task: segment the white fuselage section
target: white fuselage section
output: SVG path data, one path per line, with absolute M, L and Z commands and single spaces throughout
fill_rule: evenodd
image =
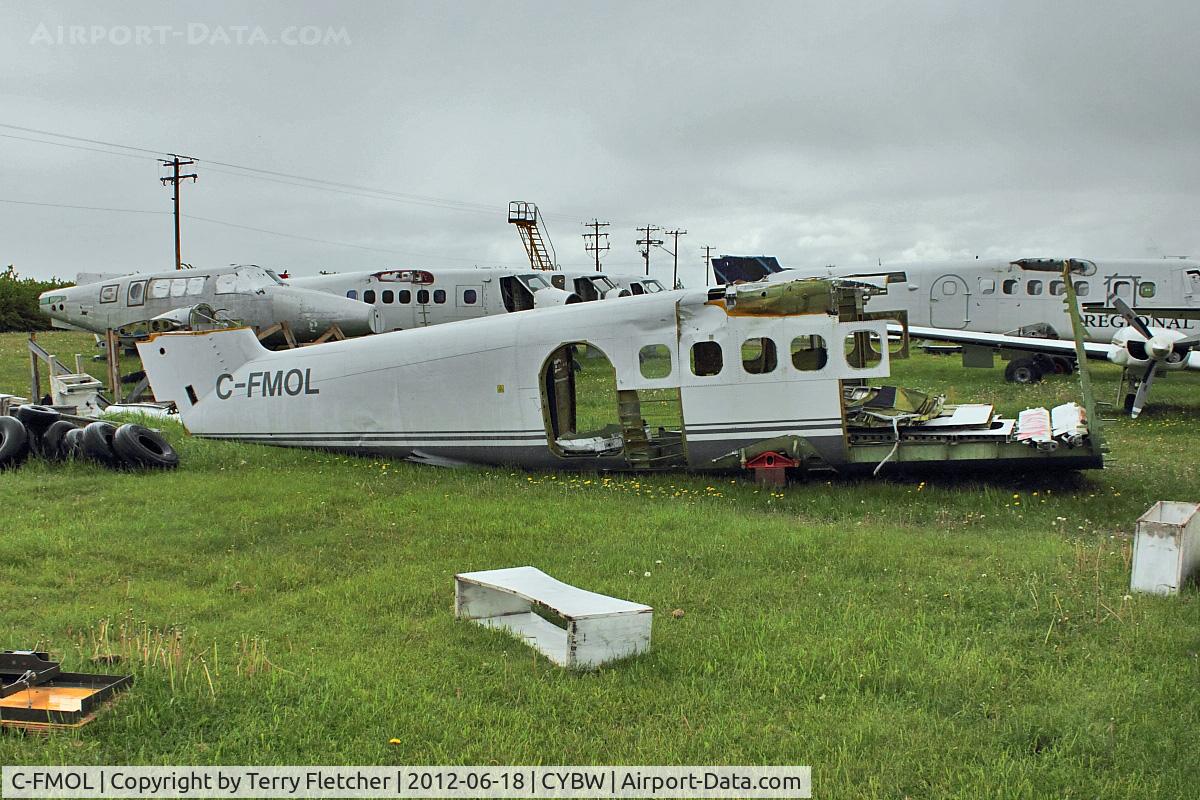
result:
M 1001 260 L 972 260 L 959 262 L 922 263 L 863 269 L 832 267 L 818 273 L 822 277 L 851 277 L 886 287 L 886 294 L 873 299 L 868 309 L 906 310 L 910 324 L 945 329 L 1005 334 L 1045 324 L 1057 337 L 1071 339 L 1071 326 L 1064 302 L 1065 288 L 1060 273 L 1023 268 L 1020 263 Z M 1193 309 L 1200 312 L 1200 261 L 1177 259 L 1082 260 L 1083 272 L 1072 277 L 1083 310 L 1082 319 L 1089 341 L 1108 343 L 1125 322 L 1119 315 L 1087 310 L 1087 304 L 1107 305 L 1108 296 L 1119 296 L 1152 327 L 1187 332 L 1200 332 L 1200 320 L 1158 315 L 1153 308 Z M 804 270 L 790 270 L 775 277 L 800 272 Z

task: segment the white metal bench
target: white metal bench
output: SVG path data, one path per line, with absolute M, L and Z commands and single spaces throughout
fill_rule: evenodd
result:
M 557 580 L 531 566 L 456 574 L 456 617 L 474 621 L 486 627 L 508 630 L 557 664 L 572 669 L 588 669 L 649 650 L 653 608 L 581 589 Z M 534 612 L 535 608 L 562 621 L 566 628 L 557 625 Z

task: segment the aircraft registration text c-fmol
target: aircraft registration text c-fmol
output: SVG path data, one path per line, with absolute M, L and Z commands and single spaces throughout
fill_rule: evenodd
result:
M 284 351 L 266 351 L 248 329 L 159 334 L 137 345 L 156 398 L 176 403 L 187 430 L 196 436 L 360 453 L 441 465 L 479 464 L 558 469 L 739 471 L 763 454 L 786 456 L 805 468 L 847 472 L 929 464 L 1070 468 L 1099 468 L 1103 459 L 1078 406 L 1039 412 L 1040 438 L 983 404 L 957 406 L 907 390 L 877 384 L 889 374 L 888 321 L 865 315 L 863 289 L 822 280 L 790 280 L 711 289 L 670 290 L 607 302 L 582 303 L 503 314 Z M 1059 411 L 1072 422 L 1059 434 Z

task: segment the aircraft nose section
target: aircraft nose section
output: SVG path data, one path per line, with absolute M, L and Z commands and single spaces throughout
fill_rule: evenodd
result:
M 1148 353 L 1151 358 L 1155 360 L 1162 360 L 1172 353 L 1174 342 L 1166 337 L 1158 336 L 1154 336 L 1147 342 L 1146 347 Z
M 355 300 L 325 293 L 289 287 L 284 290 L 281 286 L 279 292 L 281 303 L 277 303 L 275 308 L 287 308 L 293 330 L 311 332 L 315 338 L 335 324 L 348 338 L 378 332 L 383 328 L 380 312 L 374 306 Z

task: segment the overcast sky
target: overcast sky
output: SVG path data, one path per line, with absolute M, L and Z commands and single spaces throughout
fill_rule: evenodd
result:
M 702 283 L 704 244 L 723 254 L 776 254 L 786 266 L 816 266 L 962 257 L 1200 255 L 1200 5 L 1193 3 L 523 3 L 483 3 L 0 3 L 0 124 L 197 157 L 199 182 L 183 187 L 184 213 L 257 230 L 191 218 L 183 220 L 183 260 L 199 266 L 252 262 L 301 274 L 401 266 L 522 265 L 525 254 L 504 213 L 508 200 L 530 200 L 541 206 L 562 266 L 584 268 L 583 220 L 611 221 L 608 271 L 640 272 L 636 225 L 686 228 L 679 254 L 684 282 Z M 0 262 L 34 276 L 168 269 L 174 262 L 170 202 L 153 155 L 0 126 Z M 327 181 L 342 187 L 249 173 L 214 162 Z M 654 250 L 652 272 L 669 276 L 670 255 Z M 123 212 L 18 204 L 11 201 L 128 210 Z

